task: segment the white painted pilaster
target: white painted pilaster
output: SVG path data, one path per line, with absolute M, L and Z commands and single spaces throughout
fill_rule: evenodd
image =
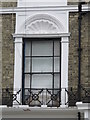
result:
M 69 38 L 67 37 L 62 37 L 61 40 L 61 107 L 65 107 L 68 106 L 64 103 L 67 103 L 68 99 L 68 96 L 66 91 L 64 90 L 67 89 L 68 89 L 68 55 L 69 49 L 68 51 Z
M 86 103 L 78 102 L 76 104 L 78 108 L 79 111 L 84 113 L 84 119 L 86 120 L 90 120 L 90 103 Z
M 23 44 L 22 38 L 15 38 L 15 60 L 14 64 L 15 62 L 14 67 L 14 94 L 16 94 L 16 92 L 20 90 L 22 87 L 22 45 L 23 47 L 22 42 Z M 20 93 L 17 97 L 17 100 L 20 101 L 21 100 L 21 96 Z M 16 104 L 18 103 L 14 101 L 13 105 L 14 104 Z
M 88 120 L 90 120 L 90 110 L 85 110 L 84 113 L 84 118 L 87 119 L 88 117 Z

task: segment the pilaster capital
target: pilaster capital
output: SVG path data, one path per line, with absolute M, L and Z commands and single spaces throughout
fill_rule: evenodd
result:
M 14 40 L 14 43 L 19 43 L 23 44 L 23 39 L 21 38 L 16 37 Z
M 71 36 L 62 36 L 61 39 L 61 43 L 69 43 L 69 37 Z

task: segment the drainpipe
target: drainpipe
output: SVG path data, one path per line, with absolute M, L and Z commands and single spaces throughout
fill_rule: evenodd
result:
M 82 52 L 81 45 L 81 18 L 82 20 L 81 12 L 81 8 L 82 10 L 81 6 L 82 8 L 81 1 L 78 6 L 79 13 L 78 20 L 78 32 L 79 36 L 78 41 L 79 39 L 78 44 L 78 101 L 81 101 L 81 85 L 80 87 L 81 83 L 81 50 Z
M 82 9 L 82 5 L 86 3 L 84 2 L 79 2 L 78 9 L 79 16 L 78 17 L 78 31 L 79 35 L 78 40 L 78 101 L 81 101 L 81 50 L 82 52 L 81 43 L 81 26 L 82 14 L 83 14 Z
M 81 114 L 82 113 L 78 112 L 78 120 L 81 120 Z

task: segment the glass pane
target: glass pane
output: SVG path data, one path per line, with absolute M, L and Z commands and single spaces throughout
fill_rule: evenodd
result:
M 54 88 L 59 88 L 60 86 L 60 74 L 54 74 Z
M 53 54 L 53 42 L 51 41 L 37 41 L 39 42 L 33 41 L 32 44 L 32 55 L 35 56 L 52 56 Z
M 29 57 L 25 57 L 25 72 L 30 72 L 30 58 Z
M 60 72 L 60 58 L 58 57 L 54 57 L 54 72 Z
M 52 75 L 44 74 L 38 75 L 40 74 L 36 75 L 32 75 L 32 88 L 52 88 Z
M 31 50 L 31 42 L 29 41 L 25 41 L 25 56 L 30 56 Z
M 30 75 L 29 74 L 25 74 L 25 88 L 30 88 Z
M 49 58 L 41 57 L 43 58 L 39 57 L 33 57 L 32 60 L 32 72 L 52 72 L 52 58 L 50 56 Z
M 54 56 L 60 56 L 60 41 L 54 41 Z

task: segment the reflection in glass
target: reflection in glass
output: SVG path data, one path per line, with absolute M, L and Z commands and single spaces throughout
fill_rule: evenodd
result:
M 33 41 L 32 44 L 32 56 L 52 56 L 53 54 L 52 50 L 53 52 L 53 42 L 51 41 L 45 42 L 47 41 L 37 41 L 39 42 Z
M 54 56 L 60 56 L 60 41 L 54 41 Z
M 25 88 L 30 88 L 30 75 L 29 74 L 25 74 Z
M 60 70 L 60 57 L 54 57 L 54 72 L 59 72 Z
M 60 87 L 59 83 L 60 85 L 60 73 L 56 74 L 56 72 L 60 72 L 60 58 L 61 60 L 60 55 L 60 40 L 55 40 L 51 39 L 47 41 L 39 40 L 36 41 L 32 40 L 33 41 L 26 40 L 25 43 L 25 56 L 24 61 L 25 59 L 24 63 L 25 67 L 24 69 L 24 73 L 30 73 L 26 75 L 25 76 L 25 87 L 29 87 L 30 89 L 30 82 L 31 82 L 31 87 L 38 88 L 52 88 L 53 84 L 55 89 Z M 31 79 L 32 77 L 31 81 L 30 80 L 30 76 L 31 74 Z
M 32 88 L 52 88 L 52 75 L 45 74 L 42 74 L 38 75 L 32 75 Z
M 60 87 L 60 83 L 59 85 L 60 81 L 60 74 L 54 74 L 54 88 L 59 88 Z
M 30 72 L 30 57 L 26 57 L 25 60 L 25 72 Z
M 52 72 L 52 58 L 50 57 L 46 58 L 48 57 L 44 58 L 46 57 L 33 57 L 32 60 L 32 72 Z
M 26 41 L 25 44 L 25 56 L 30 56 L 31 52 L 31 42 L 30 41 Z

